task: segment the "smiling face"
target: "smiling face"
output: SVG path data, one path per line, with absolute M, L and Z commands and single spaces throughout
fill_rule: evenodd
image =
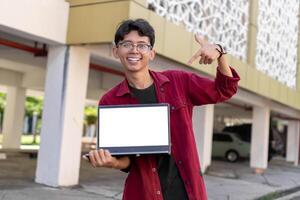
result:
M 117 44 L 117 46 L 113 48 L 113 53 L 116 58 L 120 59 L 120 60 L 124 67 L 126 72 L 131 72 L 131 73 L 143 71 L 148 72 L 148 65 L 149 61 L 154 59 L 155 55 L 155 51 L 151 48 L 145 52 L 142 52 L 138 50 L 140 48 L 136 45 L 143 44 L 150 45 L 149 37 L 145 36 L 140 36 L 137 31 L 132 31 L 125 35 L 123 40 Z M 126 43 L 128 42 L 134 45 L 134 48 L 130 49 L 125 43 Z M 123 43 L 125 45 L 120 45 Z

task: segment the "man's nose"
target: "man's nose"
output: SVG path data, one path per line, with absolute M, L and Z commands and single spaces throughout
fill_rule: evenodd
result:
M 133 52 L 139 52 L 138 49 L 137 45 L 133 45 L 130 51 Z

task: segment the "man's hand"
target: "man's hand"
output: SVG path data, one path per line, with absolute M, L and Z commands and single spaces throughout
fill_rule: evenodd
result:
M 196 42 L 200 44 L 200 48 L 192 57 L 188 62 L 189 66 L 190 65 L 197 59 L 200 58 L 199 63 L 200 64 L 210 64 L 215 60 L 217 59 L 218 61 L 218 68 L 221 73 L 227 76 L 231 77 L 233 76 L 230 68 L 225 57 L 226 56 L 221 56 L 219 59 L 220 53 L 216 48 L 218 48 L 218 46 L 214 44 L 211 44 L 207 41 L 201 36 L 197 35 L 195 35 L 195 38 Z
M 111 156 L 110 152 L 107 150 L 99 149 L 101 150 L 96 150 L 90 151 L 88 155 L 89 157 L 90 162 L 93 167 L 103 167 L 119 169 L 124 169 L 128 167 L 130 163 L 130 159 L 127 157 L 122 157 L 118 159 L 115 157 Z
M 216 50 L 217 46 L 215 44 L 211 44 L 201 36 L 195 34 L 195 38 L 196 42 L 200 45 L 200 49 L 196 52 L 188 62 L 189 65 L 193 63 L 196 59 L 200 58 L 199 61 L 200 64 L 210 64 L 220 56 L 220 53 Z

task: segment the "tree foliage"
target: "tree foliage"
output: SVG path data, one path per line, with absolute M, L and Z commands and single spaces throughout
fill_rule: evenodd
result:
M 95 124 L 97 120 L 97 107 L 95 106 L 86 106 L 85 109 L 84 113 L 85 117 L 85 123 L 88 125 Z
M 0 112 L 3 113 L 4 111 L 6 100 L 6 95 L 4 93 L 0 93 Z
M 26 99 L 25 108 L 25 112 L 27 116 L 31 117 L 35 114 L 39 117 L 37 118 L 41 118 L 42 114 L 43 104 L 43 98 L 41 97 L 37 97 L 27 96 Z

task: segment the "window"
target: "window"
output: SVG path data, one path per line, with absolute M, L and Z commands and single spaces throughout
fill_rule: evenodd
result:
M 231 137 L 231 136 L 223 134 L 214 134 L 213 137 L 213 141 L 220 142 L 232 142 L 233 140 Z

